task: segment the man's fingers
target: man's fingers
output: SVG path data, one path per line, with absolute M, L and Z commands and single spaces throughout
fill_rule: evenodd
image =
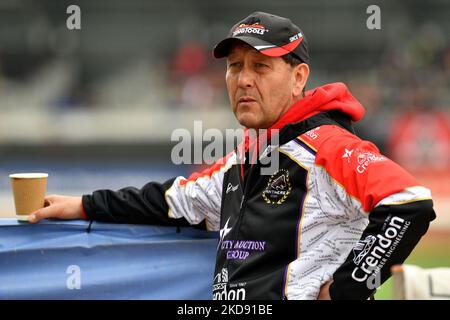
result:
M 56 196 L 54 195 L 49 195 L 45 197 L 44 201 L 44 205 L 45 207 L 50 206 L 53 202 L 54 204 L 55 200 Z
M 29 215 L 29 222 L 34 223 L 35 223 L 43 219 L 46 219 L 54 217 L 58 214 L 58 208 L 54 206 L 47 206 L 36 211 Z
M 32 223 L 35 223 L 43 219 L 53 218 L 60 219 L 80 219 L 83 217 L 82 212 L 82 197 L 75 197 L 55 195 L 50 195 L 45 197 L 45 202 L 44 207 L 30 214 L 28 221 Z

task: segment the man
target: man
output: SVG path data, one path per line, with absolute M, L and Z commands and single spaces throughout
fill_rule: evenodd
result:
M 233 112 L 244 127 L 254 129 L 270 129 L 278 133 L 278 145 L 271 145 L 269 153 L 278 155 L 279 169 L 271 175 L 261 175 L 263 152 L 256 153 L 262 158 L 255 160 L 251 153 L 257 142 L 246 138 L 240 147 L 210 168 L 187 179 L 178 177 L 161 184 L 152 182 L 139 189 L 131 187 L 116 191 L 102 190 L 80 197 L 47 196 L 48 206 L 32 214 L 29 221 L 36 222 L 43 218 L 84 219 L 118 222 L 175 225 L 190 225 L 220 232 L 213 289 L 213 299 L 368 299 L 377 287 L 390 276 L 390 267 L 405 260 L 428 228 L 429 222 L 435 218 L 430 192 L 399 166 L 380 154 L 376 146 L 355 136 L 350 122 L 363 118 L 364 109 L 342 83 L 329 84 L 304 93 L 304 89 L 309 75 L 309 57 L 307 44 L 303 32 L 288 19 L 262 12 L 255 12 L 233 26 L 228 36 L 214 48 L 215 58 L 227 58 L 226 83 Z

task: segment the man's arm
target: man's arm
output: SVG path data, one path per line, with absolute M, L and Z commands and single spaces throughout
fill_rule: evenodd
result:
M 179 177 L 171 179 L 163 183 L 151 182 L 140 189 L 133 187 L 124 188 L 117 191 L 109 190 L 98 190 L 89 195 L 81 197 L 67 197 L 54 195 L 46 198 L 48 206 L 37 211 L 30 216 L 30 222 L 34 223 L 45 218 L 72 219 L 78 219 L 82 218 L 107 222 L 168 225 L 184 226 L 189 225 L 199 226 L 208 230 L 219 230 L 223 178 L 225 173 L 234 161 L 235 154 L 231 153 L 224 158 L 219 160 L 214 164 L 201 172 L 192 174 L 189 178 Z
M 30 215 L 29 221 L 33 223 L 45 218 L 74 219 L 94 220 L 98 221 L 119 223 L 148 224 L 176 226 L 184 226 L 189 225 L 188 221 L 181 217 L 178 219 L 172 219 L 168 216 L 169 208 L 165 198 L 165 193 L 174 185 L 175 177 L 163 183 L 152 182 L 148 183 L 142 188 L 128 187 L 115 191 L 106 189 L 94 191 L 92 194 L 79 197 L 72 197 L 53 195 L 46 197 L 46 202 L 47 206 Z
M 110 190 L 98 190 L 89 195 L 82 195 L 82 205 L 86 214 L 86 219 L 99 221 L 121 223 L 144 224 L 171 225 L 184 226 L 190 224 L 184 219 L 171 219 L 168 215 L 169 207 L 165 199 L 165 192 L 172 187 L 175 180 L 174 178 L 162 183 L 152 182 L 148 183 L 140 189 L 133 187 L 124 188 L 116 191 Z
M 368 224 L 360 239 L 350 251 L 342 265 L 335 271 L 329 292 L 332 299 L 367 299 L 390 275 L 390 267 L 405 260 L 428 229 L 429 224 L 435 217 L 430 190 L 424 187 L 412 176 L 397 164 L 381 154 L 376 146 L 369 142 L 360 139 L 341 128 L 334 126 L 323 126 L 315 132 L 315 139 L 311 140 L 306 134 L 301 137 L 317 149 L 316 165 L 324 168 L 336 186 L 336 201 L 342 201 L 354 215 L 355 219 L 367 215 Z
M 430 223 L 435 217 L 432 200 L 425 200 L 397 205 L 382 205 L 375 208 L 369 215 L 369 224 L 363 233 L 359 242 L 353 249 L 345 261 L 333 275 L 333 282 L 329 289 L 331 299 L 366 299 L 372 295 L 377 287 L 383 283 L 391 276 L 390 270 L 393 265 L 402 263 L 410 254 L 423 235 L 427 232 Z

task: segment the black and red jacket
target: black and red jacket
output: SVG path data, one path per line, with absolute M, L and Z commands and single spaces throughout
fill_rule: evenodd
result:
M 329 280 L 333 280 L 330 290 L 331 299 L 367 299 L 390 275 L 390 267 L 404 261 L 427 230 L 430 222 L 435 218 L 430 190 L 424 187 L 402 168 L 381 154 L 374 144 L 360 139 L 353 132 L 352 123 L 363 118 L 364 109 L 342 83 L 334 83 L 308 91 L 303 99 L 293 105 L 271 129 L 278 130 L 278 143 L 270 145 L 254 159 L 250 140 L 206 170 L 192 175 L 188 178 L 177 177 L 163 183 L 150 182 L 140 189 L 129 187 L 117 191 L 99 190 L 90 195 L 83 195 L 83 205 L 88 219 L 126 223 L 138 223 L 181 226 L 191 225 L 214 231 L 220 231 L 213 287 L 213 299 L 316 299 L 321 286 Z M 261 174 L 265 157 L 276 157 L 279 162 L 276 170 L 269 174 Z

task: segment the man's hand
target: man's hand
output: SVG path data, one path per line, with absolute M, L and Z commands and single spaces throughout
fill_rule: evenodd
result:
M 320 290 L 319 294 L 317 298 L 317 300 L 331 300 L 331 298 L 329 292 L 329 288 L 331 284 L 334 281 L 329 281 L 322 285 L 322 286 Z
M 29 215 L 29 223 L 35 223 L 43 219 L 52 218 L 68 220 L 73 219 L 82 219 L 84 216 L 82 205 L 82 198 L 80 197 L 65 196 L 55 195 L 50 195 L 45 198 L 45 207 L 38 210 Z

